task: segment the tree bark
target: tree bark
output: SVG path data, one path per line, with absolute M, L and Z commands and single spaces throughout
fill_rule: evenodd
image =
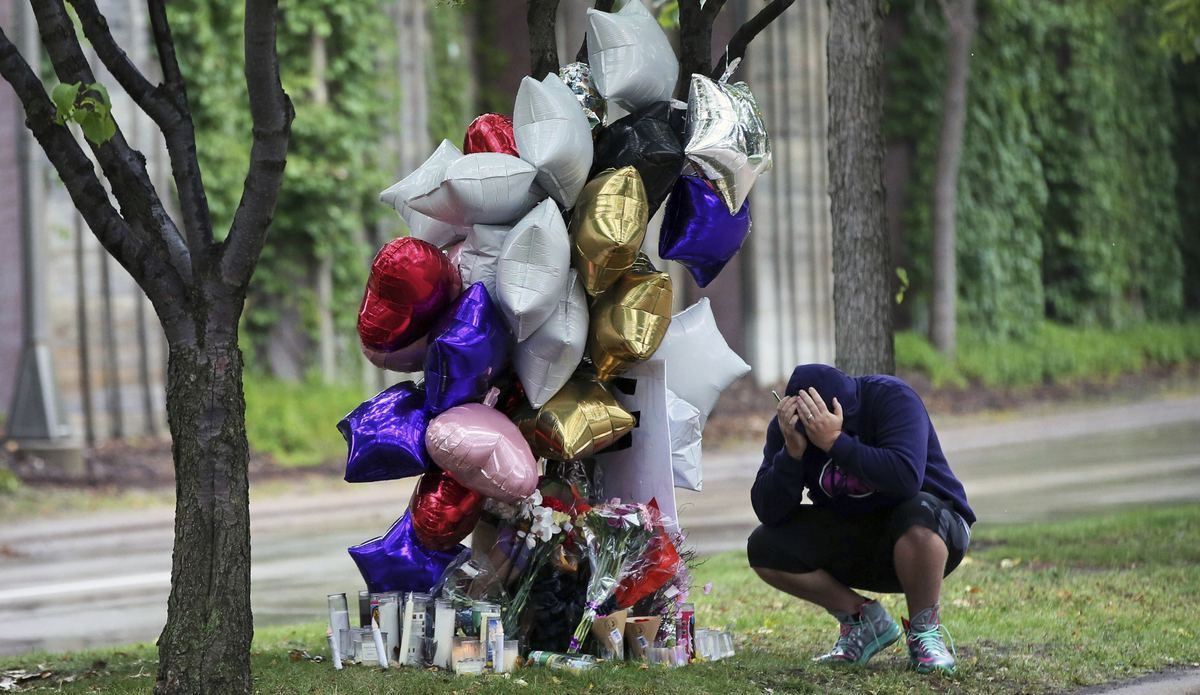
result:
M 248 448 L 245 429 L 245 405 L 242 384 L 243 358 L 235 340 L 206 345 L 170 344 L 167 387 L 167 406 L 176 476 L 175 540 L 167 623 L 159 639 L 159 666 L 155 693 L 250 693 L 252 688 L 249 655 L 253 632 L 250 602 L 250 548 L 248 490 Z
M 930 330 L 930 337 L 936 348 L 952 357 L 956 349 L 956 300 L 957 282 L 956 259 L 956 215 L 957 183 L 966 113 L 966 99 L 970 54 L 976 24 L 975 0 L 941 0 L 948 31 L 946 50 L 947 75 L 943 93 L 942 116 L 934 186 L 932 255 L 933 285 Z
M 883 148 L 881 129 L 882 99 L 882 16 L 879 0 L 830 0 L 830 25 L 827 48 L 829 95 L 829 150 L 832 239 L 835 340 L 838 366 L 849 374 L 893 373 L 894 362 L 889 252 L 884 219 Z
M 528 0 L 527 19 L 531 60 L 530 75 L 539 81 L 551 73 L 557 73 L 560 67 L 557 51 L 556 22 L 557 8 L 560 0 Z

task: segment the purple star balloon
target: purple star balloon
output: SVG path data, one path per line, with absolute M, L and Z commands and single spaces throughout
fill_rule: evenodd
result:
M 659 247 L 660 257 L 679 261 L 686 266 L 698 285 L 703 288 L 708 285 L 742 246 L 750 230 L 749 201 L 745 202 L 737 215 L 731 215 L 719 195 L 703 178 L 683 175 L 675 185 L 667 205 L 660 234 Z
M 425 366 L 426 411 L 431 414 L 437 414 L 457 405 L 481 399 L 508 362 L 510 351 L 510 337 L 502 313 L 490 297 L 483 283 L 479 282 L 472 285 L 455 301 L 449 313 L 431 333 Z
M 429 591 L 439 579 L 447 567 L 464 548 L 461 544 L 443 552 L 430 550 L 421 545 L 413 531 L 410 512 L 406 511 L 383 536 L 349 548 L 348 552 L 358 567 L 369 590 L 375 593 L 389 591 Z
M 342 419 L 337 426 L 348 444 L 345 480 L 352 483 L 396 479 L 423 474 L 432 462 L 423 443 L 429 416 L 424 411 L 425 397 L 424 390 L 409 380 L 388 388 L 360 405 Z

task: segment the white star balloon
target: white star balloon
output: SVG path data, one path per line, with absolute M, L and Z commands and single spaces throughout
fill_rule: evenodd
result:
M 566 384 L 579 365 L 585 350 L 589 328 L 589 313 L 586 293 L 577 272 L 572 269 L 568 274 L 565 288 L 559 297 L 553 314 L 527 339 L 518 344 L 514 356 L 515 368 L 530 403 L 534 408 L 540 408 Z
M 587 48 L 593 83 L 603 98 L 613 102 L 630 112 L 653 103 L 670 100 L 679 74 L 679 64 L 665 32 L 640 0 L 628 0 L 618 13 L 607 13 L 592 9 L 588 9 Z
M 565 223 L 554 200 L 545 200 L 520 220 L 506 236 L 497 262 L 495 275 L 496 297 L 507 322 L 518 341 L 525 340 L 554 313 L 567 283 L 570 263 L 570 244 Z
M 545 193 L 535 186 L 536 168 L 520 158 L 500 153 L 485 152 L 466 155 L 449 163 L 441 180 L 436 184 L 409 198 L 408 205 L 414 210 L 441 221 L 462 226 L 478 224 L 510 224 L 530 210 L 534 205 L 545 197 Z
M 459 252 L 458 266 L 464 289 L 478 282 L 482 282 L 493 300 L 497 300 L 496 277 L 498 259 L 511 228 L 503 225 L 475 225 L 463 243 Z
M 707 418 L 723 390 L 752 369 L 727 344 L 717 327 L 708 298 L 702 298 L 696 303 L 675 315 L 672 319 L 666 335 L 656 354 L 662 357 L 665 363 L 666 386 L 679 397 L 696 407 L 703 420 Z
M 514 136 L 521 158 L 535 166 L 538 171 L 536 180 L 548 193 L 566 209 L 571 208 L 586 181 L 592 162 L 593 144 L 588 120 L 574 94 L 556 74 L 550 73 L 541 82 L 527 76 L 522 81 L 517 94 L 513 113 Z
M 393 207 L 409 226 L 411 236 L 428 242 L 440 248 L 448 246 L 464 238 L 470 230 L 470 226 L 461 226 L 441 221 L 414 210 L 408 204 L 408 199 L 437 186 L 441 181 L 449 164 L 463 156 L 460 150 L 447 140 L 443 140 L 431 156 L 414 171 L 382 192 L 379 197 L 380 201 Z

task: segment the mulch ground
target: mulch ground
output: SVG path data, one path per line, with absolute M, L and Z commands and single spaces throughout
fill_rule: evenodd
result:
M 1073 384 L 1049 384 L 1034 388 L 1016 389 L 992 389 L 979 386 L 964 389 L 948 388 L 936 389 L 920 374 L 901 374 L 921 395 L 932 413 L 958 415 L 1011 409 L 1034 403 L 1122 400 L 1134 400 L 1200 383 L 1200 364 L 1174 369 L 1159 369 L 1123 376 L 1109 382 L 1089 382 Z M 86 451 L 83 475 L 69 476 L 38 459 L 18 453 L 10 446 L 0 448 L 0 469 L 9 468 L 24 484 L 84 488 L 148 488 L 171 487 L 175 482 L 169 439 L 143 439 L 103 443 Z M 748 377 L 734 384 L 723 394 L 706 425 L 704 435 L 706 446 L 717 448 L 759 441 L 765 423 L 773 414 L 776 402 L 769 392 L 773 388 L 783 393 L 784 382 L 761 388 Z M 298 470 L 275 463 L 269 455 L 251 453 L 250 472 L 251 481 L 261 481 L 295 476 Z M 304 468 L 306 474 L 341 476 L 344 461 L 330 461 L 319 466 Z

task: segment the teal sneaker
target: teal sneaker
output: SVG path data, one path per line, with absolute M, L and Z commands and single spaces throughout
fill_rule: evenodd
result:
M 903 619 L 904 628 L 911 667 L 921 673 L 940 671 L 947 673 L 954 673 L 956 666 L 956 655 L 952 638 L 949 632 L 940 622 L 938 605 L 919 612 L 911 621 Z M 942 632 L 950 643 L 948 648 L 942 637 Z
M 835 664 L 864 664 L 878 652 L 896 642 L 901 634 L 901 630 L 881 604 L 875 601 L 869 601 L 861 606 L 857 614 L 830 612 L 841 622 L 841 632 L 838 640 L 829 653 L 812 659 L 817 662 Z

